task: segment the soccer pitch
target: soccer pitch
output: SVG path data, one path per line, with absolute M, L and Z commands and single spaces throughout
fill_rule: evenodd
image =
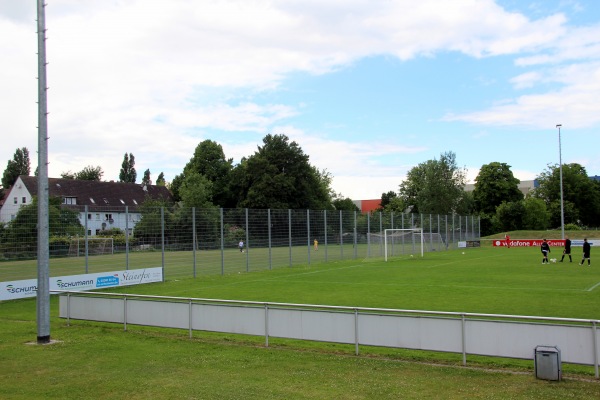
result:
M 0 386 L 0 398 L 27 399 L 31 398 L 66 399 L 101 398 L 306 399 L 341 398 L 347 399 L 506 398 L 598 399 L 600 386 L 589 366 L 563 365 L 563 382 L 552 382 L 535 379 L 532 360 L 510 360 L 469 356 L 469 368 L 460 367 L 460 355 L 396 349 L 362 347 L 360 356 L 355 356 L 351 345 L 272 339 L 268 348 L 264 346 L 264 338 L 197 331 L 191 339 L 186 330 L 128 325 L 126 332 L 122 325 L 89 321 L 66 321 L 58 317 L 58 300 L 53 295 L 51 303 L 51 336 L 58 342 L 49 346 L 33 346 L 25 344 L 35 340 L 35 298 L 0 303 L 0 375 L 6 378 Z M 424 258 L 409 255 L 385 261 L 381 259 L 351 260 L 272 269 L 253 272 L 230 271 L 223 275 L 203 275 L 196 278 L 167 278 L 167 282 L 119 288 L 120 292 L 170 296 L 349 306 L 598 319 L 600 307 L 600 268 L 577 266 L 580 254 L 575 253 L 574 262 L 542 265 L 539 248 L 483 248 L 426 253 Z
M 352 260 L 301 266 L 285 267 L 248 273 L 236 272 L 220 275 L 212 275 L 194 279 L 172 279 L 163 283 L 121 288 L 122 292 L 186 297 L 365 307 L 519 315 L 590 319 L 600 319 L 600 269 L 592 263 L 591 267 L 578 265 L 580 255 L 575 251 L 572 262 L 541 265 L 541 254 L 537 248 L 501 248 L 485 247 L 451 251 L 426 253 L 424 258 L 409 255 L 391 259 L 387 263 L 380 259 Z

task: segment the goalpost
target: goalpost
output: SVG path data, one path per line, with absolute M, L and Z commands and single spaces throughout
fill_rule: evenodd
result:
M 419 246 L 421 257 L 424 257 L 424 241 L 422 228 L 406 228 L 402 229 L 398 228 L 396 229 L 385 229 L 383 238 L 384 242 L 384 254 L 386 263 L 388 260 L 388 255 L 390 251 L 393 252 L 394 247 L 400 245 L 404 251 L 404 245 L 410 245 L 412 250 L 417 246 Z
M 113 238 L 87 238 L 87 245 L 88 255 L 101 255 L 112 254 L 114 253 Z M 86 238 L 75 238 L 71 240 L 68 255 L 71 256 L 77 257 L 85 255 L 85 244 Z

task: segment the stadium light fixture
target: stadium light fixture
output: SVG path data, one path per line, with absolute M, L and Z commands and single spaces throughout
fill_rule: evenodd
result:
M 560 196 L 561 218 L 561 236 L 564 241 L 565 236 L 564 229 L 564 208 L 563 185 L 562 161 L 561 140 L 561 130 L 562 124 L 557 124 L 555 128 L 558 128 L 559 152 L 559 165 L 560 187 Z

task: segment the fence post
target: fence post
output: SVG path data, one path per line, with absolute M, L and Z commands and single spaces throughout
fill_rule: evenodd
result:
M 129 219 L 128 206 L 125 206 L 125 257 L 126 263 L 125 261 L 126 270 L 130 269 L 129 268 Z M 114 247 L 114 242 L 113 245 Z
M 224 275 L 224 223 L 223 208 L 220 208 L 220 228 L 221 256 L 221 275 Z
M 341 253 L 341 257 L 342 261 L 344 259 L 343 254 L 343 217 L 342 210 L 340 210 L 339 213 L 339 240 Z
M 161 264 L 162 262 L 163 278 L 163 283 L 165 280 L 165 230 L 164 209 L 164 207 L 161 207 L 161 247 L 162 259 Z
M 273 269 L 272 268 L 272 237 L 271 216 L 271 209 L 268 209 L 268 244 L 269 266 L 269 270 Z
M 310 210 L 307 209 L 306 211 L 307 229 L 307 260 L 309 265 L 311 264 L 310 241 L 310 236 L 311 238 L 310 231 Z
M 193 332 L 192 327 L 193 322 L 192 319 L 192 299 L 189 299 L 189 336 L 190 340 L 193 336 L 192 333 Z
M 269 347 L 269 312 L 268 303 L 265 303 L 265 346 L 268 347 Z
M 359 356 L 359 330 L 358 319 L 359 315 L 358 310 L 357 308 L 354 309 L 355 319 L 355 355 Z
M 370 218 L 371 214 L 370 210 L 367 214 L 367 257 L 370 258 L 371 256 L 371 237 Z
M 325 255 L 325 262 L 329 261 L 328 260 L 328 231 L 327 226 L 328 228 L 327 221 L 327 210 L 324 210 L 324 235 Z
M 600 378 L 599 371 L 599 367 L 600 361 L 598 358 L 598 352 L 597 331 L 597 325 L 596 321 L 592 321 L 593 346 L 594 356 L 594 358 L 595 378 L 598 379 Z
M 354 235 L 353 233 L 354 239 L 354 259 L 358 258 L 357 257 L 357 243 L 358 245 L 357 236 L 357 213 L 358 212 L 354 211 Z
M 248 208 L 245 208 L 245 228 L 246 248 L 246 272 L 249 272 L 249 253 L 250 249 L 249 238 L 249 213 Z
M 192 251 L 193 259 L 193 276 L 195 279 L 197 275 L 196 272 L 196 250 L 197 246 L 196 227 L 196 208 L 192 206 L 192 239 L 193 253 Z
M 85 228 L 84 237 L 85 259 L 85 273 L 88 274 L 88 269 L 89 265 L 88 261 L 88 250 L 89 252 L 88 243 L 88 227 L 87 223 L 88 219 L 88 206 L 86 205 L 84 206 L 85 216 Z M 78 239 L 77 250 L 77 257 L 79 257 L 79 241 Z
M 461 327 L 462 347 L 462 362 L 463 366 L 466 366 L 466 326 L 465 315 L 461 313 Z
M 292 214 L 291 209 L 288 209 L 288 249 L 289 267 L 292 267 L 292 244 L 293 246 L 292 237 Z

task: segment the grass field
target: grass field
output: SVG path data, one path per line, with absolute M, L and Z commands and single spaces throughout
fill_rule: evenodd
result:
M 392 399 L 451 398 L 522 399 L 600 399 L 600 382 L 593 378 L 593 367 L 564 364 L 565 378 L 561 383 L 535 380 L 532 360 L 507 360 L 468 356 L 468 368 L 460 367 L 461 355 L 362 347 L 360 356 L 354 356 L 353 346 L 270 339 L 270 348 L 264 348 L 264 338 L 196 332 L 191 340 L 184 331 L 129 326 L 125 333 L 120 325 L 76 321 L 70 326 L 58 318 L 57 301 L 53 298 L 51 308 L 51 337 L 61 342 L 47 346 L 30 346 L 25 343 L 36 339 L 35 299 L 0 303 L 0 376 L 6 377 L 0 386 L 0 398 L 76 398 L 301 399 Z M 574 262 L 542 265 L 539 249 L 515 248 L 485 248 L 427 253 L 425 258 L 402 256 L 385 263 L 381 259 L 351 260 L 281 268 L 247 273 L 235 270 L 196 278 L 171 278 L 162 283 L 122 288 L 121 292 L 174 296 L 371 307 L 600 319 L 600 263 L 587 267 L 578 266 L 580 249 L 574 248 Z M 553 249 L 553 256 L 559 258 L 560 249 Z

